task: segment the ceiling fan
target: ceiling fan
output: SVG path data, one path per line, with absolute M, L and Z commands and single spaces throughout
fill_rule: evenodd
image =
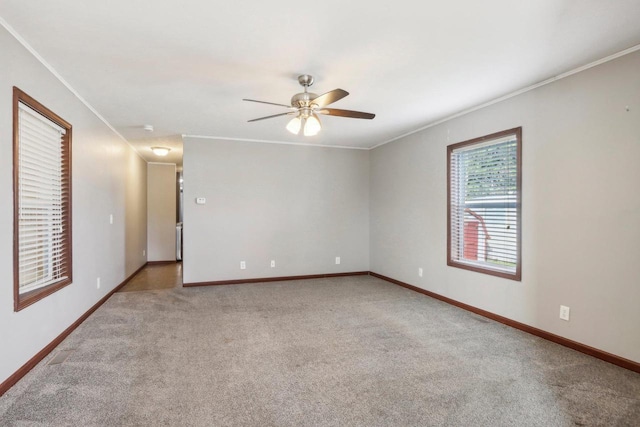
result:
M 349 110 L 345 110 L 325 107 L 349 95 L 347 91 L 340 89 L 336 89 L 320 95 L 308 92 L 308 88 L 314 83 L 314 78 L 310 75 L 305 74 L 298 77 L 299 84 L 304 87 L 304 92 L 295 94 L 291 99 L 291 106 L 283 104 L 247 99 L 242 100 L 284 107 L 291 111 L 250 120 L 247 122 L 253 122 L 288 115 L 296 116 L 286 125 L 287 130 L 294 134 L 299 134 L 302 128 L 304 136 L 312 136 L 317 134 L 321 129 L 321 125 L 318 114 L 351 118 L 368 119 L 373 119 L 375 114 Z

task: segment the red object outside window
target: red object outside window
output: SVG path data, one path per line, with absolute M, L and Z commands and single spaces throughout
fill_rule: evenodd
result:
M 464 222 L 464 259 L 471 260 L 478 260 L 478 229 L 479 221 L 474 220 L 470 220 Z

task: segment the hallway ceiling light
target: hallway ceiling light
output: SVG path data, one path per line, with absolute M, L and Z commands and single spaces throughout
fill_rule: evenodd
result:
M 170 149 L 171 148 L 163 147 L 151 147 L 151 149 L 155 155 L 164 157 L 165 156 L 169 153 Z

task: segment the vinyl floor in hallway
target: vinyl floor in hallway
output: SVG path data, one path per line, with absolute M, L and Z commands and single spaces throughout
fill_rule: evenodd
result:
M 120 292 L 147 291 L 156 290 L 178 288 L 182 286 L 182 262 L 159 264 L 148 264 L 121 289 Z

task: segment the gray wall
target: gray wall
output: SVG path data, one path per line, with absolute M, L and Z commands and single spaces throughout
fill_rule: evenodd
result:
M 184 250 L 183 271 L 185 283 L 234 279 L 365 271 L 369 269 L 369 224 L 368 151 L 186 138 L 184 144 Z M 195 205 L 196 197 L 206 197 L 206 205 Z M 240 270 L 239 265 L 244 260 L 247 264 L 246 270 Z M 341 256 L 341 265 L 335 265 L 335 256 Z M 276 260 L 276 268 L 270 268 L 270 260 Z
M 125 198 L 126 202 L 125 219 L 125 271 L 127 277 L 131 274 L 147 261 L 147 168 L 147 164 L 132 148 L 126 151 L 126 175 Z
M 147 228 L 148 244 L 148 261 L 176 261 L 176 164 L 148 163 L 147 195 L 147 214 L 148 224 Z
M 142 254 L 146 240 L 146 213 L 143 208 L 147 188 L 140 180 L 146 173 L 146 163 L 132 151 L 131 147 L 116 135 L 87 108 L 3 28 L 0 27 L 0 142 L 3 154 L 0 159 L 0 244 L 0 383 L 6 379 L 68 327 L 99 300 L 145 262 Z M 12 142 L 12 88 L 14 84 L 72 124 L 73 248 L 73 283 L 59 291 L 17 313 L 13 311 L 13 250 L 12 245 L 13 225 Z M 97 277 L 101 277 L 101 288 L 97 290 Z M 109 214 L 114 216 L 114 224 L 109 223 Z
M 371 154 L 371 270 L 376 272 L 635 361 L 640 362 L 640 242 L 640 51 L 374 149 Z M 523 271 L 521 283 L 446 266 L 446 145 L 518 126 L 523 126 Z M 571 307 L 571 322 L 559 320 L 560 304 Z M 418 278 L 418 267 L 424 268 L 424 277 Z

